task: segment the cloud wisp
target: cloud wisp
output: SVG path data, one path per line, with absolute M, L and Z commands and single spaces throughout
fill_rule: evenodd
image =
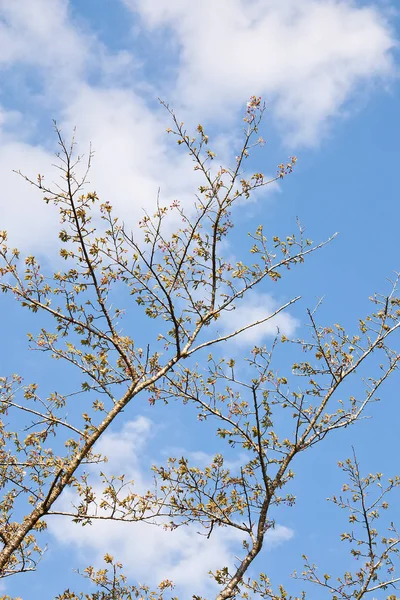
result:
M 299 325 L 299 321 L 286 310 L 280 312 L 271 318 L 267 318 L 277 312 L 281 305 L 269 294 L 251 291 L 246 296 L 245 300 L 241 301 L 234 310 L 223 312 L 216 326 L 220 331 L 221 335 L 229 335 L 231 332 L 245 328 L 251 323 L 260 322 L 260 324 L 246 329 L 237 336 L 233 337 L 231 342 L 241 346 L 259 344 L 266 337 L 276 336 L 278 332 L 289 337 L 292 336 Z

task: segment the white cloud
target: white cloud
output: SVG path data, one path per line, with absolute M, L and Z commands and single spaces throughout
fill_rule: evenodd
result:
M 217 323 L 221 334 L 226 335 L 244 327 L 254 322 L 264 319 L 275 312 L 281 305 L 270 294 L 260 293 L 253 291 L 249 291 L 244 300 L 238 302 L 236 308 L 232 311 L 224 312 Z M 266 336 L 273 336 L 277 334 L 278 329 L 281 334 L 291 336 L 299 325 L 299 321 L 295 318 L 286 309 L 265 322 L 250 328 L 241 333 L 232 339 L 233 343 L 240 344 L 259 344 Z
M 10 138 L 0 131 L 0 177 L 2 182 L 0 198 L 0 229 L 8 230 L 10 247 L 17 247 L 24 253 L 29 253 L 33 250 L 47 256 L 51 256 L 57 241 L 56 233 L 54 226 L 58 221 L 55 208 L 51 206 L 45 206 L 40 192 L 32 187 L 13 171 L 20 169 L 27 175 L 35 179 L 38 173 L 43 173 L 43 168 L 49 166 L 53 161 L 54 157 L 43 148 Z
M 93 38 L 86 32 L 85 36 L 81 35 L 70 19 L 68 1 L 64 0 L 17 0 L 13 2 L 6 0 L 0 0 L 0 67 L 28 66 L 43 69 L 42 73 L 46 76 L 48 84 L 52 78 L 54 84 L 63 81 L 64 85 L 74 78 L 81 76 L 89 56 L 89 50 Z
M 151 420 L 143 416 L 138 416 L 135 420 L 127 421 L 123 426 L 121 430 L 117 432 L 110 431 L 97 442 L 96 451 L 108 457 L 107 470 L 111 470 L 122 466 L 126 467 L 128 466 L 130 471 L 137 469 L 137 461 L 140 455 L 140 451 L 147 445 L 152 436 L 154 426 Z M 130 457 L 131 461 L 127 466 L 126 457 Z
M 64 99 L 83 77 L 92 41 L 90 36 L 82 36 L 69 20 L 68 3 L 64 0 L 55 0 L 50 3 L 46 0 L 14 1 L 0 0 L 0 67 L 6 84 L 15 79 L 21 92 L 26 84 L 32 102 L 24 107 L 24 112 L 18 112 L 0 107 L 0 175 L 2 183 L 2 192 L 0 198 L 0 229 L 8 229 L 10 245 L 17 246 L 24 252 L 37 252 L 49 256 L 53 256 L 56 237 L 55 225 L 58 221 L 56 211 L 45 205 L 41 199 L 42 195 L 12 172 L 18 170 L 35 180 L 38 173 L 46 172 L 46 183 L 53 178 L 54 171 L 51 167 L 55 155 L 44 145 L 28 141 L 34 137 L 45 140 L 45 133 L 37 131 L 37 115 L 35 111 L 40 107 L 45 110 Z M 47 129 L 55 113 L 50 112 L 48 116 Z M 56 148 L 56 138 L 51 146 Z M 7 101 L 7 92 L 3 95 Z
M 45 0 L 22 0 L 12 3 L 0 0 L 0 70 L 12 68 L 25 82 L 24 68 L 28 67 L 35 76 L 40 90 L 40 99 L 32 109 L 23 114 L 0 107 L 0 174 L 3 192 L 0 198 L 0 228 L 10 231 L 10 243 L 25 251 L 42 253 L 54 258 L 54 236 L 57 217 L 40 199 L 40 194 L 12 173 L 13 169 L 20 169 L 34 180 L 39 172 L 45 175 L 47 184 L 58 179 L 51 167 L 56 160 L 48 148 L 57 149 L 56 136 L 49 138 L 48 133 L 51 118 L 55 117 L 68 142 L 76 125 L 80 152 L 87 153 L 91 141 L 95 152 L 88 190 L 95 188 L 101 199 L 110 201 L 130 228 L 135 229 L 144 209 L 152 211 L 160 188 L 162 203 L 178 198 L 189 207 L 192 203 L 198 179 L 187 156 L 182 152 L 176 152 L 165 132 L 166 122 L 126 85 L 124 72 L 132 67 L 133 56 L 127 52 L 111 53 L 91 34 L 78 28 L 72 20 L 67 0 L 59 0 L 49 3 Z M 37 129 L 41 110 L 47 113 L 46 133 Z M 98 69 L 99 84 L 89 84 L 90 69 Z M 30 143 L 31 138 L 41 140 L 43 145 Z
M 206 577 L 209 570 L 228 566 L 232 568 L 235 554 L 240 546 L 243 536 L 239 531 L 225 528 L 217 528 L 209 539 L 197 533 L 194 527 L 181 527 L 174 531 L 166 531 L 162 528 L 142 523 L 95 522 L 90 526 L 72 525 L 67 518 L 52 517 L 48 522 L 50 532 L 60 544 L 70 545 L 79 550 L 80 559 L 91 564 L 100 564 L 105 553 L 109 552 L 124 564 L 126 574 L 134 579 L 154 586 L 164 579 L 172 579 L 188 598 L 194 593 L 203 594 L 212 593 L 213 583 Z M 115 473 L 119 469 L 135 481 L 135 489 L 148 489 L 151 485 L 151 476 L 146 470 L 143 458 L 153 434 L 154 424 L 147 418 L 140 416 L 133 420 L 125 423 L 121 431 L 106 433 L 95 449 L 108 455 L 109 461 L 101 470 Z M 273 548 L 291 539 L 294 534 L 292 530 L 282 525 L 278 525 L 267 534 L 264 546 L 266 550 Z M 73 496 L 71 492 L 66 493 L 58 506 L 67 508 Z M 204 459 L 204 455 L 200 451 L 197 458 Z M 192 453 L 193 458 L 198 454 Z
M 111 52 L 89 30 L 90 25 L 73 18 L 68 0 L 19 0 L 15 2 L 0 0 L 0 69 L 7 70 L 7 76 L 29 77 L 37 82 L 39 91 L 34 110 L 27 106 L 24 115 L 4 110 L 0 119 L 1 154 L 0 175 L 5 185 L 0 199 L 1 227 L 12 230 L 14 243 L 36 252 L 51 253 L 49 231 L 54 229 L 55 220 L 48 208 L 34 198 L 33 190 L 17 180 L 10 170 L 20 168 L 34 178 L 39 171 L 47 174 L 53 157 L 47 148 L 56 146 L 55 137 L 50 141 L 42 131 L 39 137 L 44 146 L 28 143 L 36 132 L 36 109 L 58 119 L 67 138 L 76 124 L 80 148 L 86 151 L 91 140 L 96 153 L 90 180 L 102 199 L 111 201 L 128 226 L 134 228 L 144 208 L 152 208 L 160 187 L 162 203 L 178 197 L 188 208 L 199 181 L 185 153 L 175 151 L 164 132 L 167 121 L 155 106 L 147 104 L 134 90 L 151 89 L 140 73 L 134 51 Z M 207 0 L 190 5 L 182 0 L 160 1 L 124 0 L 126 4 L 139 12 L 148 28 L 168 26 L 174 30 L 180 45 L 180 60 L 176 82 L 169 82 L 169 92 L 174 88 L 174 102 L 177 112 L 184 112 L 188 121 L 201 116 L 232 120 L 249 93 L 262 93 L 273 102 L 275 121 L 291 134 L 291 141 L 316 142 L 330 117 L 339 113 L 356 88 L 379 77 L 386 81 L 394 70 L 391 51 L 395 44 L 389 26 L 378 8 L 359 8 L 355 3 L 336 0 L 289 0 L 278 6 L 275 0 Z M 220 159 L 226 160 L 237 137 L 229 134 L 215 140 Z M 97 77 L 97 85 L 93 84 L 93 72 Z
M 342 112 L 348 100 L 359 90 L 366 91 L 365 85 L 377 79 L 385 82 L 395 71 L 392 53 L 396 45 L 393 33 L 382 11 L 377 7 L 359 7 L 355 1 L 331 0 L 288 0 L 278 3 L 274 0 L 207 0 L 190 4 L 183 0 L 172 0 L 167 3 L 162 0 L 124 0 L 126 5 L 140 14 L 147 26 L 152 28 L 169 27 L 177 37 L 180 45 L 180 65 L 175 98 L 198 113 L 218 119 L 230 116 L 250 93 L 262 94 L 272 103 L 275 121 L 285 132 L 291 143 L 316 144 L 330 119 Z
M 60 543 L 67 544 L 79 549 L 82 559 L 91 564 L 101 565 L 103 555 L 107 552 L 123 563 L 125 574 L 131 578 L 154 587 L 163 579 L 172 579 L 177 586 L 187 592 L 186 597 L 194 593 L 206 593 L 211 583 L 207 581 L 209 570 L 232 564 L 231 543 L 240 543 L 241 537 L 235 532 L 224 530 L 216 531 L 210 540 L 196 533 L 191 527 L 181 528 L 171 532 L 166 532 L 160 527 L 138 523 L 134 524 L 124 523 L 98 522 L 84 528 L 72 525 L 66 520 L 60 520 L 55 524 L 50 523 L 50 529 Z
M 159 188 L 161 205 L 177 198 L 187 206 L 193 204 L 193 192 L 198 186 L 199 176 L 194 172 L 192 163 L 184 152 L 176 152 L 171 139 L 164 131 L 168 122 L 149 109 L 144 102 L 132 91 L 120 88 L 102 89 L 82 84 L 79 90 L 64 109 L 61 126 L 67 133 L 76 125 L 80 150 L 86 151 L 91 141 L 95 152 L 90 179 L 102 200 L 109 200 L 116 208 L 118 213 L 133 229 L 143 215 L 143 209 L 152 210 L 155 206 Z

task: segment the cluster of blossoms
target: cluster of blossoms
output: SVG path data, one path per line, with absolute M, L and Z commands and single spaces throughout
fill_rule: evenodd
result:
M 261 97 L 256 97 L 258 96 L 252 95 L 246 105 L 246 116 L 244 117 L 244 121 L 249 123 L 253 121 L 256 117 L 257 113 L 257 111 L 259 111 L 261 107 Z

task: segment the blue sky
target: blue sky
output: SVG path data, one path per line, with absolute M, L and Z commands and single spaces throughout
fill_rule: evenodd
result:
M 369 309 L 368 295 L 389 290 L 387 279 L 400 270 L 398 176 L 400 116 L 399 57 L 399 17 L 394 3 L 328 0 L 261 0 L 203 0 L 193 4 L 182 0 L 0 0 L 0 229 L 9 229 L 11 246 L 19 246 L 24 253 L 36 253 L 49 269 L 57 266 L 57 216 L 11 169 L 20 169 L 34 178 L 39 171 L 51 180 L 55 139 L 51 123 L 54 117 L 67 136 L 76 125 L 78 146 L 85 150 L 92 141 L 96 156 L 90 180 L 101 198 L 110 200 L 125 221 L 134 228 L 144 209 L 154 206 L 158 187 L 165 202 L 177 197 L 189 208 L 197 183 L 187 157 L 164 134 L 169 121 L 157 98 L 167 100 L 188 126 L 205 125 L 221 162 L 232 161 L 244 107 L 249 96 L 261 94 L 268 105 L 261 132 L 267 145 L 253 158 L 252 169 L 274 174 L 276 165 L 292 154 L 300 158 L 293 175 L 238 209 L 239 221 L 234 240 L 246 240 L 246 233 L 262 222 L 269 237 L 293 233 L 298 216 L 313 241 L 322 241 L 337 231 L 340 236 L 273 287 L 266 285 L 239 314 L 265 310 L 298 294 L 303 298 L 280 323 L 281 330 L 305 332 L 306 310 L 324 295 L 319 320 L 328 323 L 339 322 L 352 329 Z M 343 432 L 300 459 L 294 486 L 299 499 L 295 507 L 276 516 L 278 526 L 256 567 L 272 574 L 274 583 L 287 583 L 291 572 L 302 567 L 301 553 L 326 561 L 332 571 L 345 564 L 339 538 L 343 519 L 324 499 L 339 490 L 342 479 L 335 462 L 350 455 L 353 444 L 366 470 L 379 469 L 389 476 L 398 471 L 399 376 L 395 375 L 382 394 L 382 403 L 371 405 L 371 418 Z M 7 580 L 4 592 L 31 600 L 53 597 L 69 586 L 84 587 L 71 570 L 97 560 L 108 549 L 125 563 L 127 576 L 152 584 L 168 573 L 187 599 L 190 593 L 207 593 L 206 571 L 234 558 L 237 541 L 222 531 L 208 541 L 186 529 L 170 534 L 141 525 L 121 528 L 81 528 L 55 520 L 48 536 L 49 549 L 36 574 Z M 130 408 L 118 422 L 103 442 L 117 468 L 125 470 L 145 486 L 149 479 L 149 466 L 170 452 L 188 452 L 201 461 L 200 451 L 213 455 L 219 442 L 178 405 L 148 407 L 144 401 Z M 2 372 L 16 372 L 49 388 L 66 385 L 62 371 L 40 356 L 27 352 L 26 331 L 41 327 L 36 317 L 24 313 L 9 298 L 2 298 Z M 240 357 L 254 343 L 270 341 L 273 330 L 262 329 L 250 338 L 241 337 L 228 351 Z M 144 338 L 148 329 L 141 328 L 136 336 Z M 309 598 L 321 598 L 319 589 Z M 282 369 L 290 358 L 282 356 Z

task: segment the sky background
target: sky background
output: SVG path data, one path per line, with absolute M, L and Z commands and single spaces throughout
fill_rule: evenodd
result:
M 51 181 L 56 143 L 51 120 L 55 119 L 67 137 L 75 128 L 79 149 L 86 150 L 91 141 L 96 154 L 89 181 L 102 200 L 109 200 L 124 220 L 134 228 L 144 209 L 152 210 L 159 188 L 163 202 L 178 198 L 190 210 L 198 183 L 187 156 L 167 137 L 168 116 L 157 100 L 168 101 L 188 127 L 204 124 L 220 162 L 232 162 L 247 98 L 260 94 L 268 105 L 261 132 L 267 144 L 252 160 L 252 170 L 275 174 L 276 165 L 294 154 L 300 159 L 293 175 L 237 209 L 240 220 L 234 240 L 246 239 L 246 233 L 263 223 L 268 236 L 292 234 L 298 217 L 312 240 L 321 241 L 339 231 L 335 240 L 274 286 L 267 284 L 236 312 L 237 319 L 268 310 L 298 294 L 303 298 L 279 323 L 282 332 L 301 334 L 306 324 L 306 310 L 324 296 L 320 322 L 339 322 L 355 331 L 359 318 L 369 310 L 369 294 L 390 291 L 387 279 L 400 269 L 398 179 L 400 115 L 399 56 L 399 16 L 395 3 L 326 0 L 203 0 L 194 3 L 179 0 L 0 0 L 0 228 L 9 230 L 11 245 L 38 256 L 49 269 L 57 267 L 57 214 L 12 171 L 17 168 L 34 178 L 39 171 Z M 142 525 L 80 527 L 54 519 L 48 535 L 49 548 L 36 574 L 10 578 L 1 592 L 31 600 L 54 597 L 68 586 L 83 590 L 83 583 L 71 570 L 97 561 L 108 550 L 123 562 L 131 579 L 153 584 L 165 577 L 175 580 L 184 599 L 195 593 L 212 596 L 206 576 L 208 569 L 232 563 L 238 538 L 221 529 L 209 541 L 187 528 L 172 533 Z M 320 559 L 333 571 L 346 564 L 344 549 L 338 541 L 344 519 L 325 499 L 340 489 L 342 477 L 335 464 L 349 455 L 353 444 L 366 471 L 378 469 L 388 476 L 399 471 L 399 377 L 395 375 L 382 394 L 382 402 L 369 408 L 373 418 L 335 436 L 299 460 L 294 488 L 299 497 L 295 507 L 276 514 L 277 525 L 255 567 L 273 575 L 274 584 L 287 583 L 291 572 L 302 567 L 301 553 Z M 186 453 L 203 463 L 218 449 L 218 441 L 195 422 L 189 408 L 183 416 L 181 404 L 150 407 L 143 401 L 130 408 L 103 439 L 102 448 L 110 457 L 110 465 L 125 472 L 146 488 L 152 463 L 172 453 Z M 40 328 L 40 323 L 6 297 L 1 299 L 2 335 L 1 373 L 18 372 L 26 378 L 64 389 L 66 376 L 43 356 L 27 352 L 26 331 Z M 240 357 L 254 343 L 268 343 L 275 329 L 263 328 L 231 344 L 229 352 Z M 137 337 L 144 337 L 147 330 L 137 325 Z M 313 590 L 309 598 L 321 598 L 321 590 Z M 399 499 L 394 504 L 393 519 L 399 512 Z

